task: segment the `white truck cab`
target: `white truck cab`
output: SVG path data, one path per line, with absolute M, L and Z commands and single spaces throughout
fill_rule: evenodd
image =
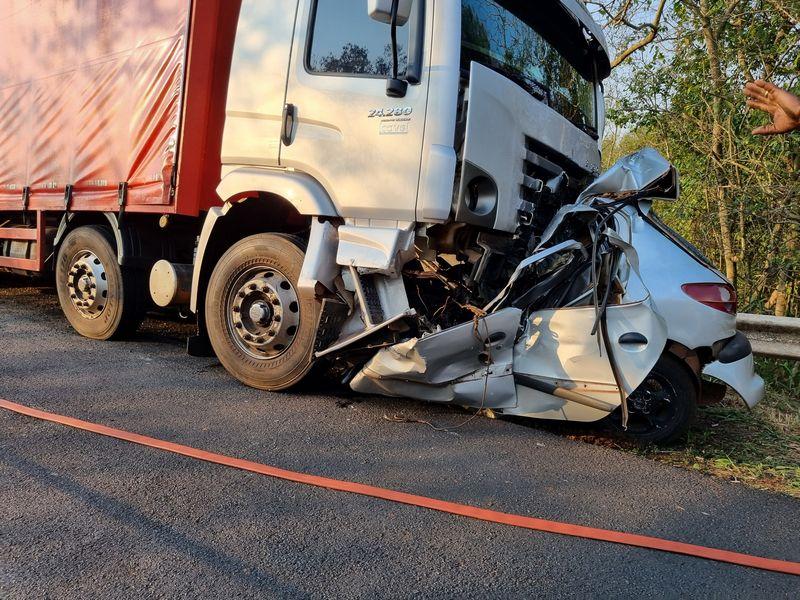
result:
M 603 35 L 578 1 L 540 3 L 445 0 L 408 2 L 409 16 L 397 30 L 399 71 L 407 86 L 400 98 L 387 95 L 386 79 L 391 75 L 392 57 L 390 26 L 371 18 L 364 0 L 278 0 L 267 3 L 245 0 L 242 5 L 232 67 L 222 154 L 223 180 L 243 168 L 258 167 L 292 170 L 309 175 L 324 188 L 338 216 L 348 219 L 405 223 L 445 223 L 449 218 L 513 233 L 518 225 L 521 187 L 525 185 L 526 153 L 538 149 L 581 177 L 600 171 L 599 142 L 603 119 L 603 102 L 600 80 L 609 70 Z M 468 172 L 456 181 L 460 152 Z M 493 184 L 498 187 L 496 201 L 487 197 Z M 469 193 L 482 195 L 478 206 Z

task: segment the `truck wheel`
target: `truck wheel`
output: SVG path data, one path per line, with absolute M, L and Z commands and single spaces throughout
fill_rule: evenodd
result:
M 670 354 L 664 354 L 644 381 L 628 398 L 629 417 L 627 430 L 622 430 L 620 410 L 616 411 L 611 417 L 612 424 L 630 438 L 642 444 L 666 444 L 674 441 L 683 435 L 693 423 L 696 415 L 697 397 L 697 389 L 685 364 L 678 358 Z
M 55 268 L 56 286 L 61 308 L 73 328 L 84 337 L 100 340 L 124 337 L 135 332 L 145 312 L 143 297 L 143 276 L 137 270 L 121 269 L 116 255 L 112 234 L 103 227 L 91 225 L 78 228 L 69 233 L 60 245 Z
M 302 298 L 296 288 L 305 255 L 295 238 L 277 234 L 261 234 L 246 238 L 229 249 L 215 267 L 208 286 L 205 305 L 206 325 L 211 343 L 221 363 L 238 380 L 251 387 L 267 390 L 283 390 L 299 382 L 309 371 L 313 363 L 313 351 L 321 305 L 314 297 Z

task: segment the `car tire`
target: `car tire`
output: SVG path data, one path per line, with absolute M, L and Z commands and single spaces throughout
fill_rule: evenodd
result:
M 119 265 L 113 234 L 106 228 L 94 225 L 80 227 L 68 233 L 59 247 L 55 268 L 56 289 L 62 310 L 72 327 L 84 337 L 99 340 L 119 339 L 134 334 L 146 311 L 145 283 L 143 270 L 123 268 Z
M 641 385 L 628 397 L 629 420 L 627 429 L 622 428 L 621 409 L 611 415 L 610 420 L 614 428 L 641 445 L 656 444 L 668 444 L 675 441 L 685 434 L 694 422 L 696 415 L 698 395 L 697 386 L 690 371 L 683 361 L 673 355 L 664 353 Z
M 305 255 L 302 241 L 294 237 L 278 234 L 260 234 L 240 240 L 226 252 L 215 267 L 209 282 L 205 304 L 206 325 L 212 346 L 219 360 L 230 374 L 246 385 L 259 389 L 274 391 L 287 389 L 301 381 L 314 364 L 314 348 L 321 304 L 315 297 L 301 297 L 296 290 Z

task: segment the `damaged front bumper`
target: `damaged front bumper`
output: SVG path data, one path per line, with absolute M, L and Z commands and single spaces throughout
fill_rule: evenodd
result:
M 718 354 L 716 360 L 705 367 L 702 372 L 705 375 L 721 381 L 734 390 L 746 403 L 750 409 L 763 399 L 765 394 L 765 381 L 755 373 L 752 349 L 748 340 L 742 333 L 737 333 Z

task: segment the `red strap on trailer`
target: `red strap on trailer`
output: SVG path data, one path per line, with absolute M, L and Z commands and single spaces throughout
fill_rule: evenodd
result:
M 32 408 L 0 399 L 0 408 L 31 417 L 204 461 L 298 483 L 377 498 L 480 520 L 528 529 L 663 551 L 792 575 L 800 575 L 800 563 L 766 558 L 653 537 L 595 528 L 495 511 L 362 484 L 300 473 L 197 449 Z

